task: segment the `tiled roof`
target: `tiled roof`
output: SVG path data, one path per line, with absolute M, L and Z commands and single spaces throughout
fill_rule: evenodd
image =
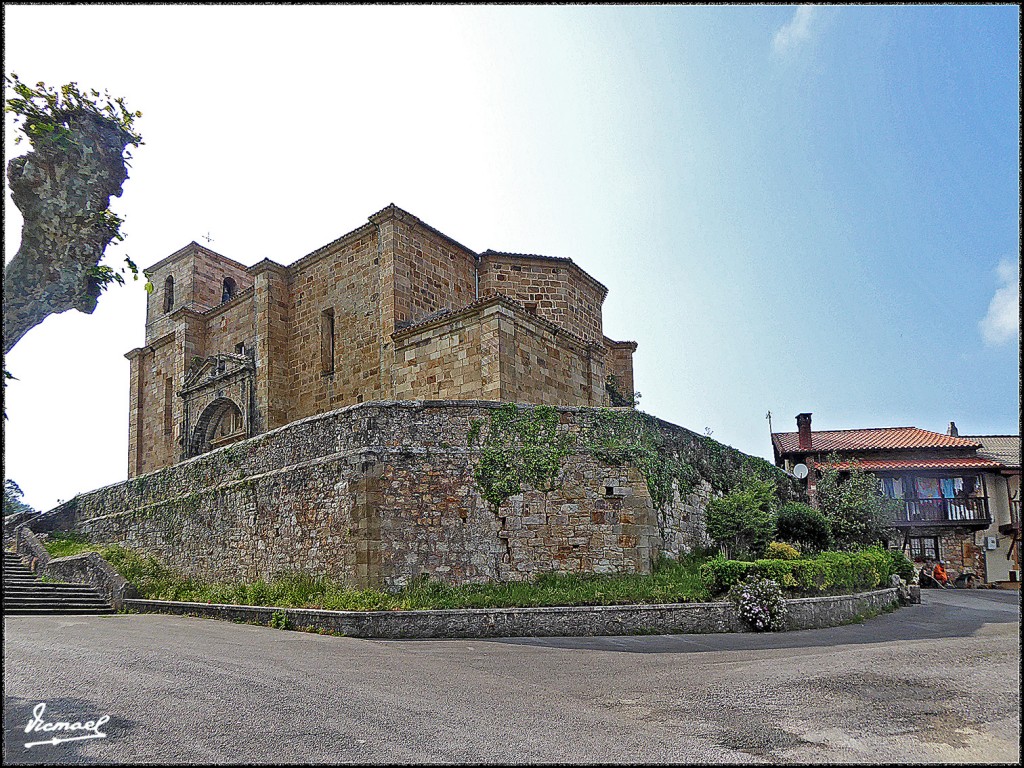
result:
M 990 459 L 974 457 L 964 458 L 930 459 L 884 460 L 866 460 L 855 462 L 838 462 L 829 465 L 840 470 L 847 470 L 854 464 L 865 471 L 947 469 L 974 469 L 978 470 L 987 469 L 1000 469 L 1003 465 L 996 461 Z
M 811 450 L 815 452 L 862 450 L 890 450 L 979 448 L 982 444 L 973 439 L 950 436 L 913 427 L 893 427 L 887 428 L 823 431 L 811 431 Z M 772 433 L 772 440 L 775 447 L 781 454 L 800 452 L 798 432 Z
M 997 461 L 1008 467 L 1021 468 L 1021 439 L 1019 435 L 979 435 L 977 436 L 962 436 L 968 439 L 979 442 L 983 446 L 977 451 L 977 455 Z

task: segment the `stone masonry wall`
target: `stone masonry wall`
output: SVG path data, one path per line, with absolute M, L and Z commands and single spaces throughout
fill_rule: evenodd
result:
M 603 338 L 602 325 L 602 305 L 607 291 L 591 278 L 585 277 L 575 265 L 562 260 L 486 252 L 481 258 L 480 281 L 480 296 L 490 293 L 501 293 L 523 304 L 533 306 L 538 316 L 561 326 L 574 335 L 591 342 L 601 342 Z
M 291 325 L 287 350 L 270 349 L 271 356 L 282 355 L 288 357 L 290 409 L 288 422 L 348 405 L 390 396 L 390 382 L 383 383 L 379 313 L 382 287 L 376 230 L 372 227 L 367 227 L 356 234 L 326 248 L 316 258 L 298 262 L 290 273 L 290 305 L 287 315 Z M 333 371 L 325 372 L 321 357 L 322 316 L 325 311 L 333 312 L 334 324 Z
M 480 311 L 459 313 L 457 317 L 438 323 L 432 323 L 420 330 L 413 331 L 395 341 L 396 364 L 394 369 L 395 395 L 397 399 L 413 399 L 435 391 L 438 399 L 484 399 L 483 389 L 482 332 Z
M 476 298 L 476 258 L 474 253 L 425 226 L 422 222 L 403 213 L 394 220 L 393 248 L 394 258 L 394 318 L 395 328 L 418 322 L 430 314 L 443 309 L 456 311 L 474 302 Z
M 511 314 L 499 330 L 501 335 L 503 388 L 502 399 L 517 402 L 538 404 L 555 402 L 577 405 L 604 405 L 605 399 L 603 356 L 595 360 L 584 346 L 524 313 Z
M 152 554 L 175 569 L 206 579 L 268 578 L 294 572 L 328 575 L 356 585 L 397 587 L 424 573 L 450 583 L 525 579 L 544 571 L 648 573 L 659 551 L 674 554 L 705 544 L 701 515 L 708 487 L 655 511 L 642 476 L 634 466 L 605 466 L 584 450 L 568 455 L 553 491 L 528 490 L 508 499 L 495 510 L 480 497 L 472 474 L 478 449 L 467 446 L 472 423 L 487 419 L 496 402 L 370 402 L 313 417 L 66 502 L 30 526 L 36 531 L 75 530 L 101 543 L 117 543 Z M 563 432 L 577 433 L 594 417 L 595 409 L 559 408 Z M 683 428 L 665 425 L 673 446 L 700 455 L 708 444 Z M 750 458 L 721 445 L 729 461 L 739 465 Z

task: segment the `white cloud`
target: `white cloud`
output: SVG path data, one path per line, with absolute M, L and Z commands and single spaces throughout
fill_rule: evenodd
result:
M 776 53 L 783 53 L 794 48 L 810 37 L 816 26 L 815 20 L 819 17 L 819 7 L 812 5 L 802 5 L 797 7 L 791 20 L 777 31 L 773 39 L 773 48 Z
M 980 321 L 979 325 L 984 342 L 990 346 L 1000 345 L 1019 337 L 1020 300 L 1019 295 L 1019 264 L 1002 259 L 996 269 L 1001 285 L 997 289 L 990 303 L 986 316 Z

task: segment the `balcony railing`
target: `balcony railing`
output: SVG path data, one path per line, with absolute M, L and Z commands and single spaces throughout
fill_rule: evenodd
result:
M 903 516 L 897 519 L 897 525 L 903 526 L 924 525 L 950 525 L 991 524 L 991 519 L 989 513 L 987 496 L 977 498 L 955 499 L 940 498 L 934 499 L 904 499 L 905 508 Z

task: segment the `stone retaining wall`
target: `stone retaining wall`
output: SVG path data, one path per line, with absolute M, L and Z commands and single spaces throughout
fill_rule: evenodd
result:
M 420 611 L 340 611 L 225 605 L 147 600 L 125 600 L 124 608 L 132 611 L 194 616 L 270 625 L 275 615 L 284 617 L 289 628 L 337 633 L 352 637 L 394 639 L 579 636 L 740 632 L 751 631 L 739 618 L 730 602 L 654 605 L 471 609 Z M 808 629 L 834 626 L 897 605 L 896 590 L 891 588 L 849 595 L 787 600 L 790 614 L 786 629 Z
M 27 526 L 23 525 L 16 530 L 16 551 L 19 556 L 28 559 L 31 570 L 38 576 L 43 576 L 63 582 L 77 584 L 87 584 L 95 587 L 102 596 L 112 604 L 115 609 L 121 609 L 125 598 L 137 597 L 138 591 L 95 551 L 54 559 L 45 548 L 42 542 Z
M 800 494 L 792 480 L 766 463 L 672 424 L 652 420 L 668 451 L 692 466 L 699 480 L 691 490 L 655 510 L 643 473 L 634 466 L 605 464 L 581 448 L 564 458 L 558 478 L 550 491 L 525 490 L 494 509 L 482 499 L 472 473 L 480 451 L 467 443 L 473 423 L 486 423 L 498 403 L 487 401 L 371 402 L 312 417 L 137 478 L 76 497 L 30 523 L 34 531 L 76 531 L 99 543 L 115 543 L 150 554 L 177 571 L 208 580 L 252 580 L 294 573 L 329 576 L 355 586 L 402 587 L 422 574 L 452 584 L 505 580 L 526 580 L 540 573 L 648 573 L 660 552 L 673 556 L 709 544 L 703 520 L 709 495 L 727 489 L 752 467 L 776 476 L 788 498 Z M 559 433 L 579 437 L 598 417 L 601 409 L 558 407 Z

